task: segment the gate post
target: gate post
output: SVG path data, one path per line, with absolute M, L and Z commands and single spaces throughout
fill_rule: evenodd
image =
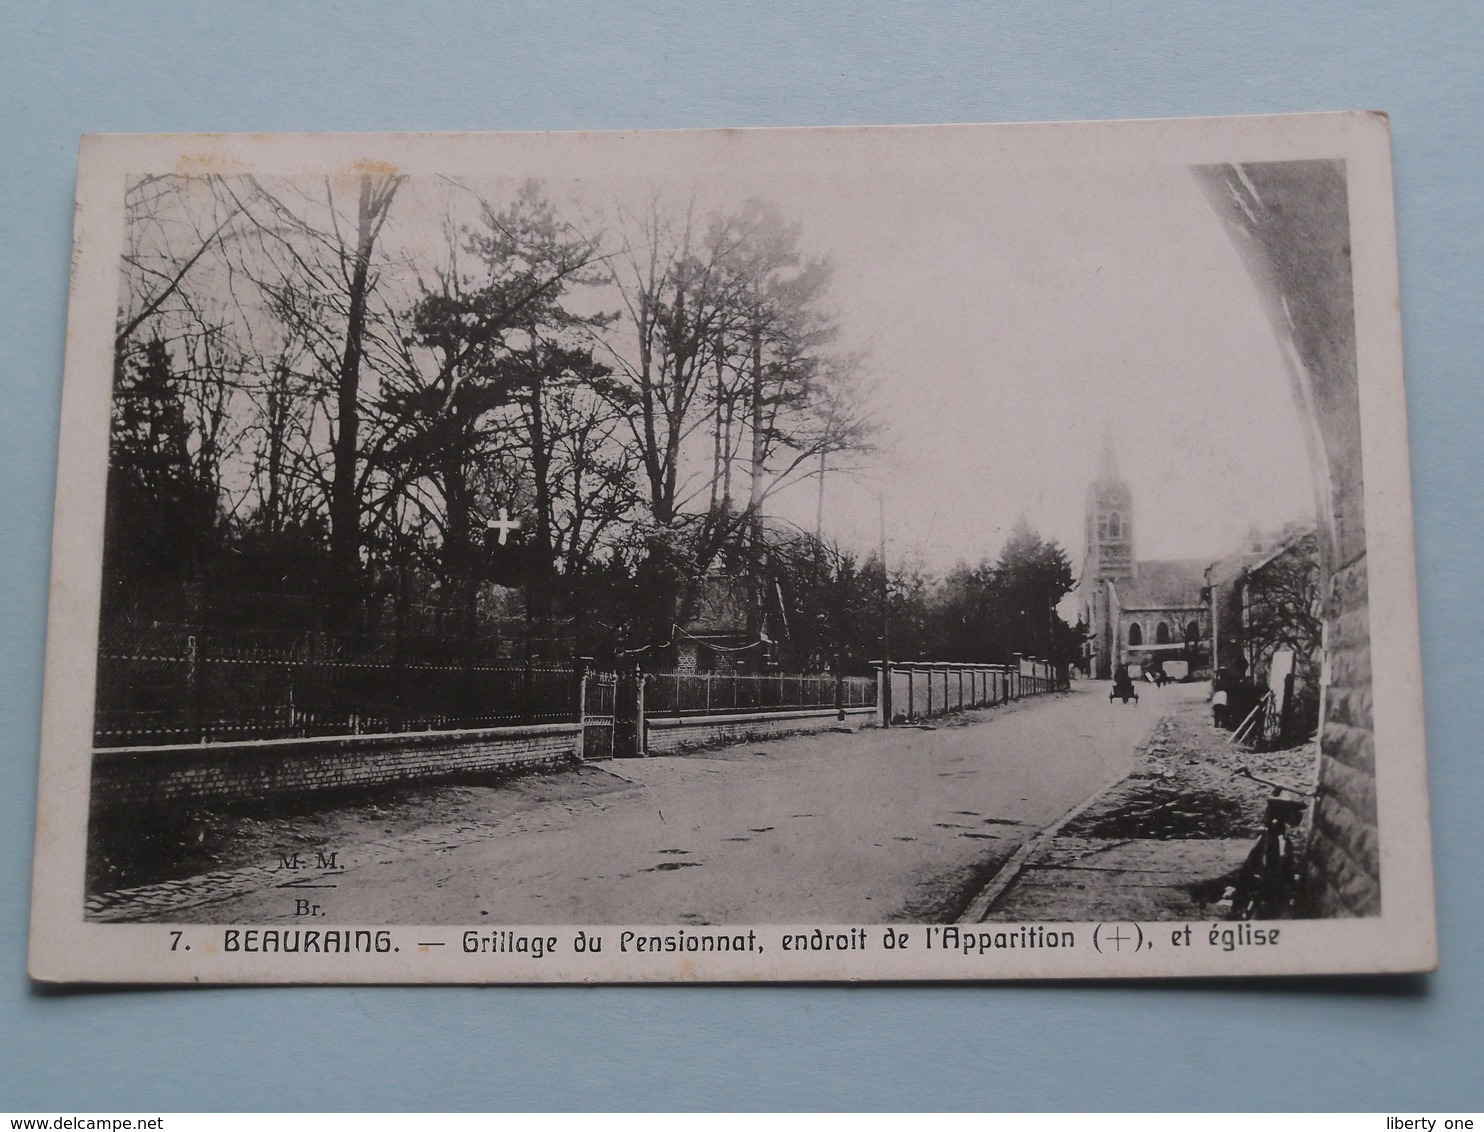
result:
M 636 666 L 634 679 L 635 687 L 635 712 L 634 727 L 635 757 L 647 757 L 645 713 L 645 675 L 641 666 Z
M 204 714 L 202 707 L 202 697 L 197 637 L 193 635 L 187 637 L 187 726 L 196 741 L 205 743 Z
M 878 689 L 878 706 L 881 712 L 883 728 L 889 728 L 892 724 L 893 705 L 892 686 L 892 673 L 890 659 L 884 656 L 880 668 L 880 685 Z
M 588 680 L 593 658 L 587 657 L 577 657 L 575 661 L 575 682 L 577 734 L 574 752 L 578 762 L 584 761 L 586 750 L 586 707 Z

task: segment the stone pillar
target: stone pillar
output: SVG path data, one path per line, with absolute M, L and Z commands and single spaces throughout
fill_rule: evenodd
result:
M 586 726 L 586 703 L 588 679 L 594 660 L 588 657 L 578 657 L 575 661 L 575 713 L 578 726 L 574 753 L 577 760 L 582 761 L 585 756 Z
M 635 668 L 635 714 L 634 725 L 635 757 L 648 757 L 645 712 L 645 686 L 646 678 L 642 668 Z

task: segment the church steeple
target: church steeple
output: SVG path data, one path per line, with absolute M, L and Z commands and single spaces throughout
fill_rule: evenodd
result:
M 1087 557 L 1083 574 L 1091 580 L 1132 578 L 1134 572 L 1133 514 L 1131 492 L 1120 474 L 1111 432 L 1106 427 L 1095 480 L 1089 486 L 1086 507 L 1086 535 Z

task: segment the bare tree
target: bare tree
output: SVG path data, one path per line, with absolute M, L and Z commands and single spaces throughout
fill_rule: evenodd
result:
M 736 280 L 737 306 L 722 363 L 736 375 L 729 387 L 724 435 L 730 438 L 732 420 L 739 419 L 738 435 L 746 435 L 747 503 L 739 514 L 730 505 L 730 466 L 736 451 L 722 451 L 723 474 L 722 505 L 708 516 L 704 552 L 714 552 L 746 532 L 748 573 L 753 582 L 752 614 L 759 618 L 767 575 L 764 512 L 770 498 L 788 485 L 815 474 L 823 481 L 830 455 L 867 444 L 868 425 L 855 390 L 859 358 L 841 356 L 832 350 L 838 327 L 824 303 L 833 272 L 828 260 L 803 255 L 801 226 L 788 223 L 774 206 L 752 201 L 730 222 L 739 236 L 729 264 Z
M 157 316 L 171 299 L 178 295 L 188 275 L 208 254 L 219 250 L 246 209 L 242 201 L 220 192 L 222 178 L 211 176 L 196 178 L 153 174 L 131 180 L 125 191 L 124 291 L 116 329 L 115 354 L 119 361 L 142 345 L 135 337 L 146 323 Z M 183 207 L 183 198 L 188 194 L 194 198 L 196 207 Z
M 1242 628 L 1249 666 L 1255 670 L 1265 667 L 1275 650 L 1282 648 L 1292 649 L 1300 674 L 1307 674 L 1316 664 L 1322 637 L 1322 625 L 1317 537 L 1311 533 L 1294 540 L 1262 566 L 1248 570 L 1243 582 L 1244 595 Z
M 352 582 L 359 572 L 360 548 L 361 485 L 358 477 L 361 369 L 365 346 L 368 292 L 372 286 L 371 255 L 402 177 L 364 174 L 359 179 L 356 234 L 353 249 L 337 239 L 341 275 L 346 286 L 347 312 L 344 340 L 335 388 L 337 426 L 333 442 L 334 468 L 330 497 L 331 567 L 339 583 L 336 592 L 344 596 L 334 603 L 336 625 L 343 628 L 348 624 L 347 598 L 355 592 Z
M 394 320 L 385 306 L 375 308 L 377 245 L 403 177 L 365 172 L 353 179 L 355 203 L 348 212 L 338 181 L 326 177 L 319 188 L 289 180 L 268 182 L 250 177 L 220 179 L 220 190 L 240 218 L 224 247 L 215 290 L 237 297 L 238 318 L 255 374 L 251 394 L 260 416 L 250 429 L 259 440 L 253 471 L 268 479 L 255 493 L 268 510 L 267 525 L 281 525 L 288 481 L 301 508 L 314 496 L 329 528 L 329 618 L 336 631 L 350 630 L 360 581 L 364 500 L 371 471 L 362 454 L 366 359 L 374 329 L 387 334 Z
M 620 296 L 626 318 L 627 342 L 609 345 L 615 368 L 625 381 L 613 390 L 619 408 L 633 412 L 629 422 L 647 482 L 651 518 L 661 531 L 672 527 L 681 515 L 685 484 L 680 478 L 684 443 L 704 421 L 697 412 L 707 389 L 707 364 L 715 359 L 721 328 L 734 313 L 734 280 L 726 261 L 738 238 L 730 225 L 714 220 L 703 229 L 695 216 L 693 201 L 678 221 L 663 214 L 659 200 L 654 198 L 644 216 L 626 215 L 620 229 L 619 248 L 612 258 L 612 280 Z
M 228 485 L 224 466 L 238 453 L 247 432 L 238 403 L 248 384 L 253 344 L 245 336 L 242 310 L 230 287 L 222 287 L 229 246 L 249 220 L 242 202 L 233 198 L 219 177 L 154 176 L 134 180 L 126 189 L 123 273 L 115 345 L 115 397 L 126 397 L 142 367 L 157 375 L 169 371 L 169 396 L 177 400 L 185 432 L 182 438 L 196 484 L 213 505 L 231 514 L 250 492 L 240 485 Z M 164 397 L 166 388 L 156 379 L 145 386 Z

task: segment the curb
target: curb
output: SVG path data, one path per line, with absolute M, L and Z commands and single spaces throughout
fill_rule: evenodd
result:
M 1129 778 L 1133 771 L 1129 771 L 1105 783 L 1081 802 L 1023 844 L 979 892 L 955 921 L 961 924 L 982 922 L 997 900 L 1019 876 L 1031 858 L 1039 854 L 1064 827 L 1085 812 Z

